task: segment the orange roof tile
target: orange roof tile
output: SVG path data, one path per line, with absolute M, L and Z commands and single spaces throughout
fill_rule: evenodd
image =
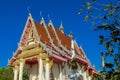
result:
M 75 54 L 76 54 L 81 56 L 78 51 L 79 50 L 78 47 L 77 48 L 75 44 L 74 46 Z
M 39 37 L 40 35 L 40 40 L 44 43 L 50 46 L 51 44 L 46 31 L 43 25 L 44 24 L 40 24 L 34 21 Z
M 58 41 L 53 30 L 51 26 L 47 27 L 49 32 L 54 44 L 56 45 L 54 46 L 59 46 Z
M 61 44 L 69 50 L 71 50 L 71 38 L 65 34 L 62 33 L 62 32 L 55 28 L 57 34 L 61 42 Z
M 45 26 L 34 21 L 36 28 L 42 42 L 45 43 L 46 41 L 46 44 L 50 46 L 51 45 L 50 41 L 48 37 L 48 35 L 44 27 Z M 55 28 L 56 34 L 57 32 L 58 37 L 61 42 L 61 44 L 69 50 L 71 49 L 71 38 L 65 34 L 62 33 L 62 32 Z M 52 39 L 54 44 L 57 46 L 58 46 L 58 41 L 55 35 L 54 31 L 53 31 L 51 26 L 47 26 L 47 28 Z
M 51 43 L 48 37 L 48 35 L 45 29 L 43 24 L 40 24 L 35 21 L 34 21 L 36 28 L 42 42 L 47 44 L 47 45 L 51 46 Z M 71 38 L 67 35 L 61 32 L 61 31 L 54 27 L 59 39 L 61 42 L 61 44 L 69 50 L 71 50 Z M 59 47 L 58 41 L 53 30 L 51 26 L 47 26 L 47 28 L 49 32 L 50 36 L 52 39 L 55 46 Z M 82 57 L 83 58 L 85 58 L 85 56 L 83 52 L 80 48 L 78 48 L 77 44 L 74 45 L 75 49 L 75 54 L 76 54 Z

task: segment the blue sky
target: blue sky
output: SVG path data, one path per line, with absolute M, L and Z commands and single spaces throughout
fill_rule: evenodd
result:
M 100 33 L 93 30 L 93 27 L 89 24 L 91 23 L 84 23 L 83 21 L 83 17 L 85 17 L 81 15 L 80 17 L 78 14 L 79 9 L 80 11 L 81 3 L 85 0 L 1 0 L 0 3 L 0 55 L 1 53 L 0 60 L 0 67 L 5 67 L 7 66 L 8 58 L 11 58 L 13 53 L 17 49 L 19 41 L 25 25 L 28 15 L 27 7 L 29 6 L 31 8 L 29 9 L 34 19 L 35 20 L 39 22 L 40 22 L 41 19 L 40 12 L 41 11 L 46 23 L 48 23 L 48 21 L 49 19 L 50 18 L 53 22 L 54 26 L 57 26 L 57 28 L 60 26 L 61 20 L 64 27 L 65 33 L 68 34 L 71 32 L 75 33 L 74 34 L 74 38 L 77 42 L 79 46 L 82 46 L 88 58 L 91 62 L 92 66 L 93 64 L 99 71 L 101 68 L 101 58 L 100 54 L 101 48 L 98 43 L 99 43 L 99 39 L 98 36 Z M 49 17 L 48 19 L 48 14 L 49 16 Z

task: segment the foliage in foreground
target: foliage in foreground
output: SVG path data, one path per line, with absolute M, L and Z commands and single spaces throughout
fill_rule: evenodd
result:
M 10 67 L 3 68 L 5 67 L 1 68 L 0 69 L 0 80 L 13 80 L 14 76 L 13 69 Z M 29 79 L 28 74 L 25 70 L 23 73 L 23 80 L 28 80 Z
M 78 14 L 81 15 L 82 15 L 83 12 L 86 12 L 84 19 L 85 22 L 90 22 L 94 27 L 96 31 L 101 31 L 100 37 L 99 35 L 100 40 L 99 44 L 103 46 L 105 48 L 99 53 L 103 53 L 103 55 L 105 59 L 105 63 L 103 67 L 104 68 L 102 72 L 101 70 L 102 75 L 104 73 L 106 79 L 109 80 L 119 80 L 120 76 L 120 0 L 112 0 L 114 1 L 108 0 L 104 0 L 103 2 L 98 0 L 99 1 L 95 0 L 93 0 L 89 1 L 83 2 L 82 8 L 80 10 Z
M 13 69 L 10 67 L 6 67 L 8 68 L 0 68 L 0 80 L 13 80 Z

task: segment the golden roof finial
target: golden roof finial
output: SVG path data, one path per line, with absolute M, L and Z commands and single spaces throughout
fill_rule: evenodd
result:
M 50 19 L 50 15 L 48 13 L 48 20 L 51 21 Z
M 31 16 L 30 9 L 29 5 L 27 8 L 27 10 L 29 14 L 29 16 Z
M 42 11 L 40 11 L 40 17 L 43 18 L 42 13 Z
M 64 28 L 62 24 L 62 20 L 59 28 L 59 29 L 63 34 L 64 32 Z
M 70 32 L 69 36 L 72 40 L 73 38 L 73 32 Z

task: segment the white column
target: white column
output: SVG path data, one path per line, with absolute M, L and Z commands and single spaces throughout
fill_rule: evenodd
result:
M 39 58 L 39 75 L 38 76 L 39 80 L 42 80 L 43 70 L 43 63 L 41 58 Z
M 65 71 L 64 80 L 67 80 L 68 78 L 68 70 L 67 65 L 68 67 L 67 63 L 65 63 L 64 70 Z
M 87 80 L 86 72 L 85 69 L 83 74 L 84 80 Z
M 23 68 L 24 64 L 23 60 L 20 60 L 20 64 L 19 71 L 19 80 L 22 80 Z
M 91 78 L 89 74 L 88 80 L 91 80 Z
M 60 64 L 59 68 L 60 66 L 60 80 L 63 80 L 63 76 L 62 72 L 63 72 Z
M 15 66 L 14 69 L 14 80 L 17 80 L 18 73 L 18 69 L 17 68 L 19 67 Z
M 45 79 L 48 80 L 49 80 L 49 76 L 50 78 L 49 73 L 49 60 L 50 59 L 46 58 L 46 67 L 45 65 L 46 69 L 46 73 L 44 74 L 46 74 Z

